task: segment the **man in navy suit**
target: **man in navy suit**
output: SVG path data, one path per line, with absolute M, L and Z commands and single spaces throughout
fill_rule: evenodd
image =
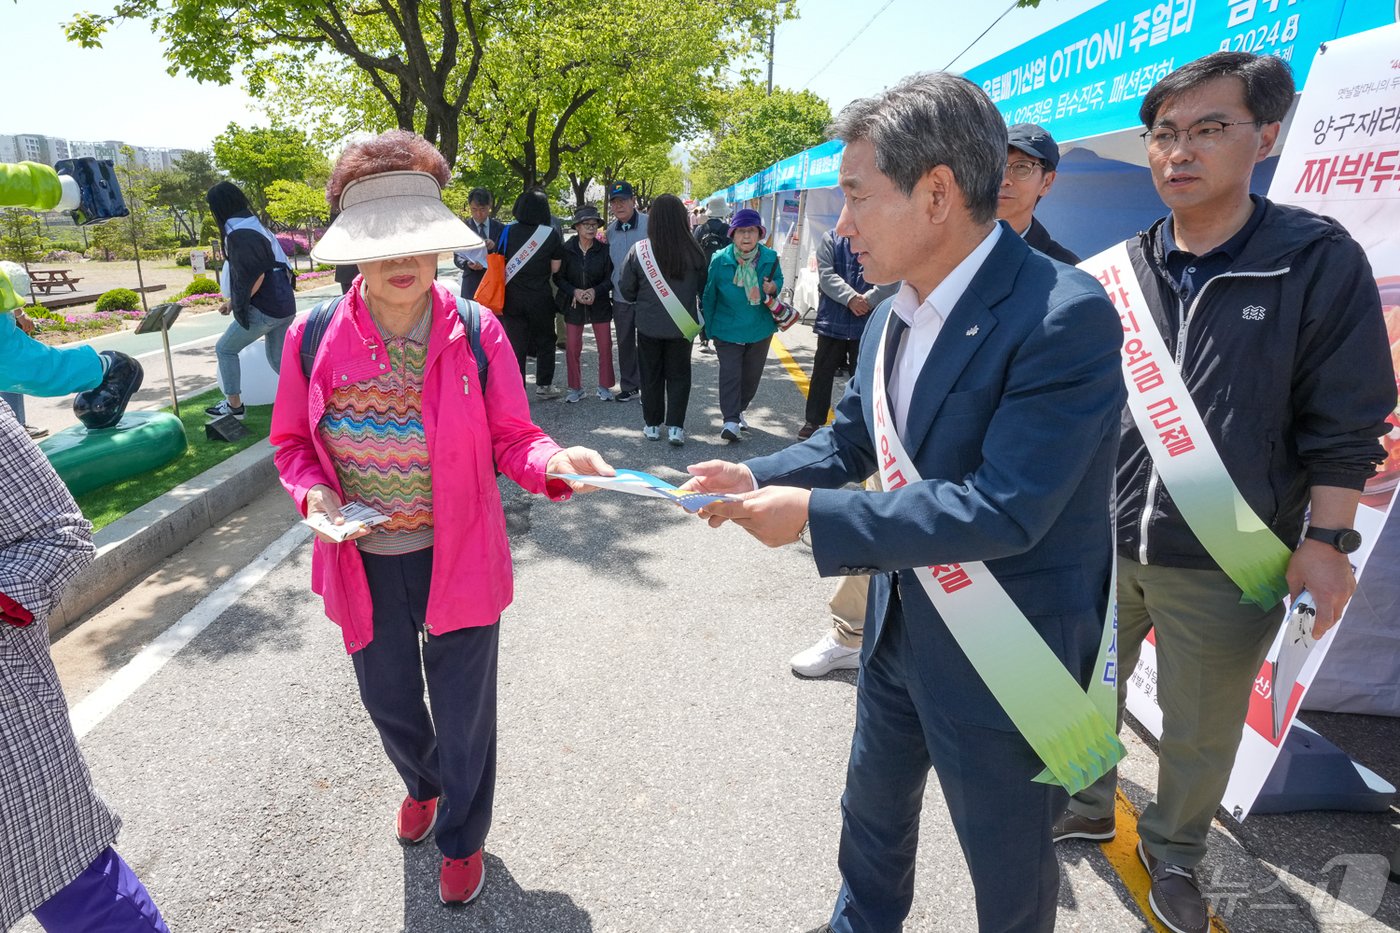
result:
M 921 805 L 929 769 L 936 772 L 974 883 L 979 929 L 985 933 L 1052 930 L 1060 878 L 1050 828 L 1068 798 L 1060 787 L 1033 781 L 1044 766 L 971 663 L 912 568 L 982 562 L 1023 615 L 1020 638 L 1042 640 L 1078 690 L 1094 677 L 1109 593 L 1113 537 L 1109 507 L 1124 391 L 1120 375 L 1121 324 L 1103 290 L 1091 276 L 1034 252 L 996 216 L 1007 151 L 1006 124 L 985 94 L 968 81 L 944 73 L 909 77 L 877 97 L 852 102 L 835 120 L 831 132 L 846 142 L 839 180 L 847 199 L 836 231 L 850 240 L 870 283 L 904 282 L 900 291 L 875 312 L 864 336 L 857 372 L 831 426 L 777 454 L 739 464 L 711 461 L 691 466 L 691 488 L 741 494 L 739 500 L 707 509 L 712 526 L 731 520 L 771 547 L 791 543 L 807 530 L 821 575 L 872 574 L 839 854 L 843 884 L 828 928 L 836 933 L 899 931 L 911 905 Z M 890 484 L 890 423 L 919 481 Z M 876 493 L 850 487 L 879 469 L 891 491 Z M 1031 684 L 1060 671 L 1025 672 Z M 883 347 L 884 373 L 875 370 Z

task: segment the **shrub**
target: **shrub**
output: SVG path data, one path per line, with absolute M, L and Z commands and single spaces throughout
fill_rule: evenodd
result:
M 334 272 L 336 268 L 334 265 L 318 263 L 314 266 L 313 271 L 318 272 Z
M 201 276 L 195 278 L 176 298 L 176 300 L 192 295 L 215 294 L 220 292 L 219 284 L 211 278 Z
M 29 317 L 37 322 L 48 321 L 63 321 L 65 316 L 60 313 L 51 310 L 41 305 L 27 305 L 22 309 Z
M 142 308 L 140 296 L 133 290 L 122 288 L 116 288 L 102 294 L 97 301 L 95 310 L 99 312 L 114 311 L 138 311 Z
M 177 266 L 184 267 L 190 267 L 192 264 L 192 260 L 188 252 L 184 251 L 179 251 L 175 257 L 175 262 Z

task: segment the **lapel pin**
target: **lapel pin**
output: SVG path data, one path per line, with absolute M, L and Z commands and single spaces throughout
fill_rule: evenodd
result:
M 965 332 L 965 336 L 975 336 L 979 331 L 979 325 L 974 325 Z

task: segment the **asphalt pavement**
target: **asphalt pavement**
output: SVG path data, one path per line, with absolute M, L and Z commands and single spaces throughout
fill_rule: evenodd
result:
M 476 904 L 449 910 L 436 901 L 437 854 L 431 843 L 403 849 L 393 837 L 393 814 L 403 792 L 358 701 L 350 662 L 308 585 L 310 545 L 282 537 L 296 517 L 275 489 L 54 645 L 72 705 L 90 696 L 160 631 L 199 613 L 200 601 L 281 540 L 291 551 L 89 732 L 82 743 L 96 780 L 126 821 L 119 848 L 146 881 L 175 931 L 500 931 L 510 933 L 765 931 L 804 933 L 826 920 L 836 891 L 839 803 L 856 699 L 854 671 L 808 681 L 791 673 L 786 660 L 823 634 L 832 581 L 818 579 L 806 548 L 765 549 L 732 525 L 716 530 L 664 503 L 603 492 L 559 504 L 528 496 L 504 478 L 501 483 L 515 559 L 515 601 L 503 618 L 500 664 L 500 770 L 484 891 Z M 1218 822 L 1203 874 L 1230 931 L 1400 930 L 1400 888 L 1370 885 L 1365 867 L 1400 844 L 1393 813 L 1254 816 L 1242 827 Z M 638 403 L 533 401 L 534 418 L 561 443 L 593 445 L 612 463 L 679 480 L 687 463 L 768 453 L 788 444 L 802 421 L 802 397 L 777 356 L 771 356 L 743 443 L 719 441 L 715 358 L 697 353 L 685 448 L 644 440 Z M 1155 930 L 1142 913 L 1143 870 L 1120 852 L 1084 842 L 1062 846 L 1061 931 Z M 926 794 L 911 931 L 973 931 L 971 886 L 936 781 Z M 1393 781 L 1400 773 L 1396 721 L 1336 716 L 1331 725 L 1354 732 L 1347 747 Z M 1125 729 L 1124 790 L 1132 806 L 1143 806 L 1155 782 L 1155 757 L 1139 735 Z M 783 336 L 798 364 L 810 370 L 813 333 L 803 325 Z M 583 373 L 595 372 L 590 342 Z

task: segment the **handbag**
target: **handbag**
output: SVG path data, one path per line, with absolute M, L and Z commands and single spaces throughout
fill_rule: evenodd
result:
M 502 313 L 504 305 L 506 278 L 505 272 L 506 260 L 502 254 L 493 252 L 486 257 L 486 268 L 473 296 L 474 300 L 498 315 Z
M 779 331 L 784 332 L 789 329 L 800 320 L 801 315 L 796 309 L 782 302 L 776 294 L 772 296 L 765 296 L 764 304 L 770 312 Z M 766 279 L 771 281 L 773 272 L 777 270 L 780 259 L 776 258 Z

